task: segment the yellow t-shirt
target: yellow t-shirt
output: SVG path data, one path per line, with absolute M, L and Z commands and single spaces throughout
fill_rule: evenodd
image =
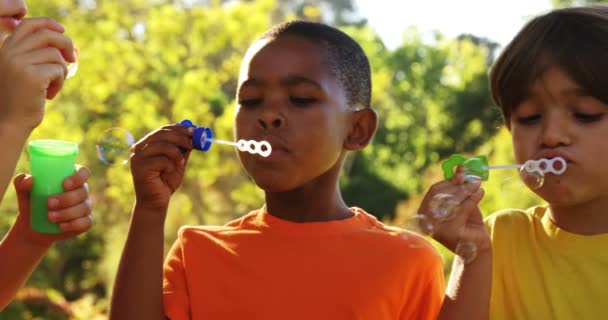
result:
M 608 234 L 588 236 L 573 234 L 559 228 L 551 221 L 548 208 L 540 205 L 524 211 L 511 209 L 498 212 L 485 219 L 492 239 L 493 251 L 493 267 L 492 292 L 490 306 L 490 319 L 550 319 L 554 320 L 565 319 L 571 320 L 608 319 L 606 308 L 608 301 Z
M 327 320 L 398 320 L 436 320 L 444 296 L 443 269 L 442 258 L 431 244 L 420 236 L 399 229 L 386 226 L 361 209 L 353 208 L 354 216 L 344 220 L 325 222 L 296 223 L 277 218 L 262 210 L 254 211 L 222 227 L 203 226 L 181 228 L 177 239 L 167 258 L 164 269 L 164 311 L 171 320 L 201 319 Z

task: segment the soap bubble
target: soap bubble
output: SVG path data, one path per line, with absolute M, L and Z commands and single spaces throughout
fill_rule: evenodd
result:
M 445 221 L 451 220 L 454 216 L 454 209 L 459 203 L 452 194 L 443 193 L 445 194 L 437 194 L 431 199 L 429 204 L 430 208 L 430 212 L 434 220 Z
M 97 155 L 100 161 L 107 165 L 127 164 L 129 158 L 131 146 L 135 143 L 133 135 L 127 130 L 118 127 L 114 127 L 104 131 L 101 135 L 96 145 Z
M 477 253 L 477 246 L 474 242 L 468 241 L 459 241 L 456 248 L 455 249 L 455 253 L 462 258 L 465 264 L 467 264 L 471 262 L 476 259 Z
M 529 188 L 534 190 L 538 189 L 542 187 L 544 183 L 544 175 L 541 173 L 537 171 L 528 171 L 525 166 L 522 166 L 519 171 L 522 180 Z

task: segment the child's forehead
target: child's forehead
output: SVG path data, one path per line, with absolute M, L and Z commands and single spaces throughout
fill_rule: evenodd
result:
M 256 40 L 249 48 L 242 62 L 249 63 L 261 57 L 269 59 L 288 56 L 289 57 L 305 59 L 313 61 L 316 60 L 327 60 L 327 51 L 320 44 L 303 36 L 287 34 L 283 34 L 275 38 L 264 38 Z
M 299 36 L 283 35 L 277 38 L 264 39 L 257 40 L 251 45 L 242 61 L 239 76 L 239 83 L 251 77 L 261 77 L 281 74 L 305 74 L 325 77 L 333 74 L 324 50 L 320 50 L 318 44 Z

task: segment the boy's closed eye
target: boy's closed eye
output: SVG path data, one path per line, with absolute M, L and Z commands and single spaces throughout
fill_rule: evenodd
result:
M 541 119 L 541 115 L 539 114 L 527 114 L 529 115 L 516 116 L 516 122 L 522 125 L 531 125 L 536 123 Z
M 576 96 L 575 98 L 568 102 L 572 111 L 572 114 L 576 121 L 580 123 L 591 123 L 596 122 L 601 120 L 607 110 L 606 105 L 596 98 L 592 96 L 583 93 Z
M 253 107 L 261 104 L 263 100 L 262 98 L 244 98 L 238 100 L 238 104 L 244 107 Z
M 604 113 L 589 113 L 575 112 L 573 116 L 577 119 L 576 120 L 582 123 L 592 123 L 598 121 L 602 119 L 604 115 Z
M 317 98 L 308 96 L 290 96 L 290 101 L 294 106 L 299 107 L 306 107 L 311 105 L 317 102 L 318 100 Z

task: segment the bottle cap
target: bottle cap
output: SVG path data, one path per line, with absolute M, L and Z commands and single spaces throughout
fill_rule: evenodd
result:
M 186 119 L 180 122 L 180 124 L 186 126 L 194 128 L 194 132 L 192 138 L 193 148 L 202 151 L 208 151 L 212 145 L 213 133 L 211 129 L 207 127 L 197 126 L 193 124 L 190 120 Z

